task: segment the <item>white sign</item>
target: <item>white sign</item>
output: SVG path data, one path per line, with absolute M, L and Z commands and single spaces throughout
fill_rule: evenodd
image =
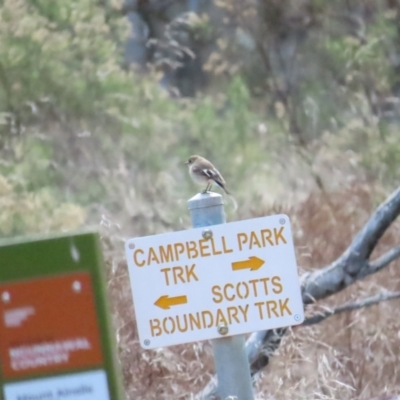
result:
M 126 252 L 141 347 L 148 349 L 222 337 L 220 327 L 228 326 L 226 336 L 299 324 L 304 320 L 304 314 L 289 218 L 285 215 L 272 216 L 140 238 L 129 239 L 126 243 Z
M 106 374 L 104 370 L 97 370 L 52 377 L 40 378 L 27 381 L 21 381 L 13 383 L 8 383 L 4 385 L 4 400 L 32 400 L 36 399 L 51 400 L 110 400 L 108 389 Z

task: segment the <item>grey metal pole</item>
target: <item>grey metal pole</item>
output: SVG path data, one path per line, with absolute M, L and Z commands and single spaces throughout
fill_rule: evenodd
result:
M 237 336 L 223 337 L 212 341 L 216 371 L 218 379 L 218 394 L 221 400 L 229 399 L 242 400 L 254 400 L 254 396 L 248 359 L 245 347 L 245 339 L 244 335 L 235 335 Z M 212 225 L 222 224 L 226 222 L 222 195 L 215 193 L 199 193 L 188 201 L 188 207 L 192 222 L 194 228 L 211 226 Z

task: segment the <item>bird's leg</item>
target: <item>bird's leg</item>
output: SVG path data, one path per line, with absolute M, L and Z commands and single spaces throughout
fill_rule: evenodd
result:
M 208 183 L 205 189 L 202 193 L 204 194 L 208 192 L 210 189 L 212 185 L 209 184 L 211 183 Z

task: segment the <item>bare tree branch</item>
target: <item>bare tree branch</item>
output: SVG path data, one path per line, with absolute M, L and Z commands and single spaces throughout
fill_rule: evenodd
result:
M 368 259 L 383 234 L 400 213 L 400 186 L 388 199 L 377 208 L 360 232 L 355 237 L 353 241 L 346 251 L 335 261 L 327 267 L 317 270 L 303 277 L 303 300 L 304 304 L 309 304 L 337 293 L 356 281 L 365 277 L 377 271 L 370 268 Z
M 370 256 L 383 235 L 400 213 L 400 187 L 398 187 L 373 213 L 363 228 L 359 231 L 346 251 L 336 260 L 327 266 L 309 273 L 304 274 L 301 278 L 302 286 L 302 297 L 305 306 L 330 296 L 339 292 L 357 281 L 386 267 L 393 261 L 400 257 L 400 247 L 395 247 L 374 261 L 369 261 Z M 270 358 L 280 345 L 281 339 L 288 329 L 282 328 L 273 330 L 252 333 L 247 341 L 246 346 L 252 373 L 254 375 L 267 365 Z M 211 399 L 216 397 L 216 379 L 214 378 L 197 396 L 201 399 Z M 377 296 L 364 300 L 364 305 L 360 302 L 341 306 L 333 310 L 334 314 L 345 311 L 345 307 L 352 307 L 356 308 L 367 307 L 378 302 Z M 331 310 L 321 321 L 329 316 L 333 315 Z
M 400 257 L 400 246 L 399 246 L 390 250 L 386 253 L 377 259 L 369 263 L 368 267 L 366 267 L 365 272 L 367 272 L 367 275 L 377 272 L 384 268 L 393 261 Z
M 270 358 L 279 346 L 282 339 L 285 334 L 286 334 L 287 328 L 280 328 L 276 329 L 257 332 L 252 334 L 249 338 L 246 343 L 246 347 L 251 368 L 251 371 L 252 377 L 268 364 Z
M 311 325 L 319 323 L 331 316 L 344 312 L 372 306 L 381 302 L 390 300 L 400 298 L 400 291 L 395 292 L 391 292 L 383 293 L 373 296 L 367 298 L 356 302 L 348 303 L 342 305 L 335 308 L 318 313 L 308 318 L 304 321 L 302 325 Z

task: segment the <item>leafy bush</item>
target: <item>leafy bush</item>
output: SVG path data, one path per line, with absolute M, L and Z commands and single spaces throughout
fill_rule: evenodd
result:
M 79 227 L 85 220 L 86 214 L 85 210 L 77 205 L 69 203 L 60 203 L 51 195 L 50 191 L 45 189 L 34 192 L 29 192 L 20 190 L 7 179 L 0 174 L 0 237 L 8 237 L 25 234 L 41 232 L 60 231 L 69 230 Z
M 119 4 L 106 5 L 90 0 L 74 0 L 64 3 L 55 3 L 49 0 L 2 0 L 0 7 L 0 173 L 12 182 L 13 192 L 20 190 L 25 194 L 45 194 L 55 201 L 82 205 L 88 212 L 88 221 L 98 222 L 101 214 L 108 213 L 130 225 L 132 220 L 144 220 L 136 228 L 142 233 L 162 229 L 184 226 L 189 222 L 182 217 L 183 203 L 196 189 L 188 178 L 183 161 L 196 152 L 211 159 L 221 171 L 239 202 L 244 218 L 256 205 L 287 197 L 288 192 L 303 194 L 315 186 L 328 189 L 336 184 L 325 171 L 342 170 L 344 176 L 352 166 L 339 153 L 350 149 L 356 154 L 358 173 L 391 186 L 397 179 L 396 168 L 398 143 L 395 129 L 389 128 L 380 109 L 396 81 L 396 71 L 388 60 L 387 48 L 396 55 L 396 35 L 394 15 L 377 10 L 364 33 L 365 40 L 341 30 L 344 18 L 327 18 L 340 6 L 319 2 L 312 10 L 266 1 L 278 18 L 263 36 L 256 28 L 256 20 L 270 17 L 256 12 L 252 2 L 222 1 L 230 26 L 226 29 L 215 27 L 218 51 L 211 53 L 208 68 L 211 77 L 209 89 L 193 98 L 173 98 L 157 84 L 159 73 L 151 69 L 145 74 L 122 68 L 121 45 L 127 36 L 127 25 L 116 12 Z M 300 38 L 291 70 L 278 63 L 276 43 L 290 44 L 290 38 Z M 291 11 L 306 24 L 300 30 L 290 22 Z M 353 128 L 354 121 L 362 121 L 357 134 Z M 339 21 L 339 29 L 333 26 L 333 21 Z M 212 57 L 220 63 L 213 67 Z M 280 35 L 285 27 L 287 35 Z

